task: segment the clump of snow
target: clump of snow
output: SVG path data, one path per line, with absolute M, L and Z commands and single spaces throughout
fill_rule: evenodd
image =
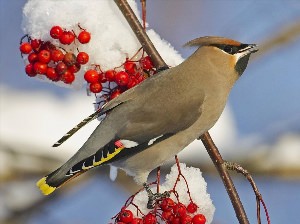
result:
M 191 196 L 193 200 L 199 207 L 196 213 L 200 213 L 205 215 L 208 224 L 212 222 L 215 209 L 209 194 L 207 192 L 207 184 L 202 176 L 202 172 L 197 168 L 191 167 L 187 167 L 185 163 L 180 163 L 181 172 L 186 179 L 188 184 Z M 166 176 L 166 180 L 160 187 L 160 192 L 170 191 L 173 188 L 178 175 L 178 169 L 176 164 L 174 164 L 171 169 L 171 172 Z M 133 203 L 138 206 L 141 211 L 146 214 L 151 210 L 147 209 L 148 196 L 146 191 L 142 191 L 135 196 Z M 190 201 L 186 185 L 182 177 L 181 178 L 176 187 L 176 191 L 178 192 L 180 202 L 186 205 L 188 205 Z M 137 208 L 131 205 L 127 208 L 135 214 Z M 178 201 L 172 193 L 171 198 L 176 202 Z M 156 186 L 151 188 L 152 192 L 156 193 Z M 165 223 L 163 220 L 161 223 Z
M 23 12 L 23 18 L 22 27 L 25 34 L 28 34 L 33 38 L 41 39 L 45 41 L 50 41 L 57 46 L 73 52 L 77 52 L 77 46 L 80 51 L 84 51 L 88 53 L 90 57 L 89 63 L 83 66 L 80 72 L 76 73 L 76 77 L 75 81 L 71 87 L 79 88 L 85 83 L 83 77 L 84 71 L 88 69 L 93 64 L 99 64 L 104 71 L 110 69 L 120 66 L 125 61 L 126 57 L 132 57 L 141 46 L 124 17 L 114 2 L 110 0 L 93 0 L 85 1 L 63 0 L 49 0 L 45 1 L 35 0 L 29 0 L 24 7 Z M 78 24 L 91 33 L 91 41 L 87 44 L 72 44 L 68 46 L 60 44 L 58 40 L 51 39 L 49 32 L 52 26 L 58 25 L 68 30 L 73 30 L 77 35 L 80 31 Z M 149 34 L 158 50 L 163 56 L 167 64 L 174 66 L 182 62 L 182 58 L 177 52 L 168 42 L 164 41 L 153 30 L 149 30 Z M 129 0 L 128 2 L 137 16 L 139 15 L 136 2 L 133 0 Z M 59 82 L 51 82 L 63 86 L 70 86 Z M 44 77 L 38 75 L 39 78 Z

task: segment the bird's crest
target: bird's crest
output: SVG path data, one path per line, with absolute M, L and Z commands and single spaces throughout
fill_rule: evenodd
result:
M 203 37 L 197 38 L 190 41 L 185 44 L 184 47 L 190 46 L 190 47 L 194 46 L 198 46 L 198 47 L 202 46 L 219 45 L 227 45 L 236 46 L 240 46 L 242 43 L 239 42 L 228 38 L 215 36 L 205 36 Z

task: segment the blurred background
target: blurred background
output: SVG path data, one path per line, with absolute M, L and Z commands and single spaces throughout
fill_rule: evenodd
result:
M 147 0 L 147 20 L 152 28 L 175 47 L 186 59 L 194 50 L 181 47 L 184 43 L 196 37 L 210 35 L 224 36 L 246 43 L 257 43 L 260 47 L 260 51 L 253 55 L 247 69 L 232 91 L 226 109 L 211 134 L 225 159 L 239 163 L 252 173 L 268 207 L 272 223 L 295 223 L 299 220 L 300 198 L 300 2 L 296 0 L 257 1 L 217 0 L 171 0 L 167 1 Z M 109 181 L 109 168 L 96 169 L 71 182 L 49 197 L 43 197 L 35 186 L 35 182 L 42 176 L 56 168 L 74 153 L 97 125 L 96 121 L 84 128 L 60 148 L 54 149 L 50 146 L 75 124 L 93 112 L 94 97 L 87 97 L 84 90 L 76 91 L 59 87 L 27 77 L 24 71 L 24 65 L 19 53 L 19 41 L 23 34 L 21 29 L 22 9 L 26 1 L 0 0 L 0 82 L 0 223 L 104 223 L 118 211 L 129 196 L 138 189 L 131 178 L 120 171 L 115 183 Z M 181 161 L 196 167 L 200 167 L 208 183 L 208 190 L 216 208 L 214 223 L 226 224 L 237 223 L 233 209 L 220 179 L 200 142 L 196 141 L 179 155 Z M 255 197 L 250 186 L 244 178 L 232 173 L 237 188 L 251 223 L 256 223 L 256 214 Z M 171 161 L 163 170 L 169 173 L 169 166 L 175 161 Z

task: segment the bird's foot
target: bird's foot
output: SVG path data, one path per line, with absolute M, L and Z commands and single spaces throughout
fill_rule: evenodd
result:
M 164 198 L 166 198 L 170 197 L 170 192 L 166 191 L 163 193 L 153 193 L 150 188 L 148 184 L 146 183 L 143 184 L 143 185 L 148 195 L 148 199 L 147 208 L 149 209 L 153 209 L 155 206 L 156 202 Z

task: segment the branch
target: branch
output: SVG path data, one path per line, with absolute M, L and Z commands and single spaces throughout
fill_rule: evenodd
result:
M 237 192 L 231 179 L 224 164 L 224 161 L 208 132 L 205 132 L 200 138 L 204 145 L 207 151 L 218 171 L 221 177 L 235 211 L 237 218 L 241 224 L 249 224 L 246 214 Z M 146 52 L 151 58 L 156 68 L 160 70 L 168 68 L 167 64 L 163 60 L 151 41 L 129 5 L 126 0 L 114 0 L 126 19 L 141 44 Z

